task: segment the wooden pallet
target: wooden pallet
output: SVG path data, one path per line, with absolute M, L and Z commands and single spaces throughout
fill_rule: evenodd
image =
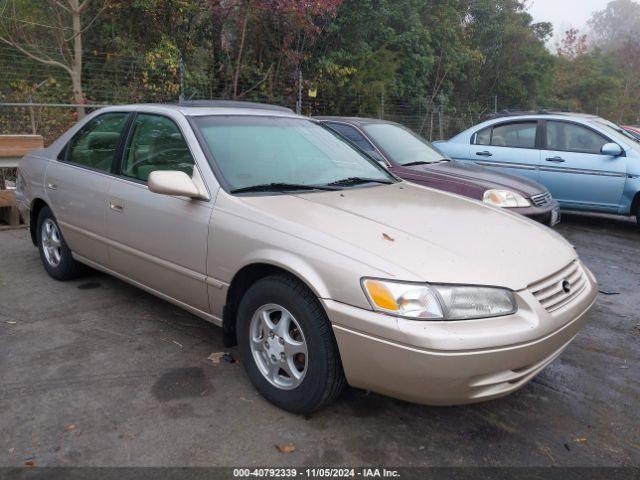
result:
M 0 190 L 0 228 L 16 228 L 22 226 L 21 218 L 15 199 L 15 195 L 13 190 Z
M 21 157 L 33 149 L 43 148 L 43 137 L 39 135 L 0 135 L 0 229 L 15 228 L 22 226 L 21 217 L 15 199 L 15 192 L 11 189 L 6 189 L 4 169 L 17 167 Z

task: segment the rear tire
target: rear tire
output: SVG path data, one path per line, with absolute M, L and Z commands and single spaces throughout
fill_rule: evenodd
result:
M 85 266 L 75 260 L 63 237 L 57 222 L 53 213 L 49 207 L 45 206 L 40 210 L 37 221 L 36 234 L 37 232 L 37 242 L 41 260 L 46 271 L 53 278 L 60 281 L 64 281 L 74 279 L 82 275 L 86 270 Z
M 258 391 L 269 401 L 282 409 L 295 413 L 312 413 L 333 401 L 345 389 L 346 383 L 337 346 L 330 323 L 319 301 L 307 287 L 296 279 L 284 274 L 277 274 L 263 278 L 250 287 L 241 300 L 238 311 L 237 322 L 238 343 L 241 357 L 249 378 Z

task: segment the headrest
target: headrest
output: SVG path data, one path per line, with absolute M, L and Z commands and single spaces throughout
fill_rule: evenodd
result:
M 113 150 L 116 148 L 117 144 L 120 134 L 115 132 L 93 132 L 88 135 L 88 141 L 87 143 L 88 149 L 103 150 Z

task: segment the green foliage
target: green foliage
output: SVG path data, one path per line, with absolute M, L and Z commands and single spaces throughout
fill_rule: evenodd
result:
M 106 9 L 100 10 L 102 2 L 95 0 L 85 15 L 88 19 L 100 11 L 98 19 L 84 32 L 83 89 L 89 103 L 114 103 L 177 100 L 181 94 L 186 98 L 234 98 L 278 103 L 294 107 L 302 72 L 305 114 L 349 114 L 394 117 L 431 136 L 469 125 L 494 108 L 496 97 L 500 108 L 564 108 L 602 114 L 617 122 L 640 122 L 640 28 L 640 4 L 634 0 L 612 0 L 604 11 L 595 13 L 587 37 L 571 30 L 556 53 L 545 47 L 553 27 L 547 23 L 534 23 L 522 0 L 106 0 Z M 64 72 L 38 64 L 6 46 L 0 45 L 0 99 L 7 101 L 45 101 L 68 102 L 73 98 Z M 11 1 L 30 36 L 36 35 L 54 14 L 55 2 Z M 0 18 L 0 29 L 7 27 L 8 18 Z M 51 55 L 59 54 L 51 44 Z M 307 95 L 310 88 L 318 95 Z

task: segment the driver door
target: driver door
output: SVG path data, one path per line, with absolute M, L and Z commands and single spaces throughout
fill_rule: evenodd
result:
M 206 260 L 210 217 L 213 205 L 211 201 L 152 193 L 147 187 L 147 180 L 150 173 L 157 170 L 179 170 L 193 176 L 196 165 L 188 145 L 176 123 L 171 118 L 161 115 L 139 113 L 133 120 L 123 152 L 117 176 L 112 179 L 107 204 L 107 234 L 110 239 L 109 254 L 113 270 L 140 284 L 182 304 L 206 313 L 210 312 L 206 283 Z
M 546 121 L 545 136 L 545 148 L 543 152 L 540 173 L 540 182 L 544 184 L 564 208 L 585 208 L 617 212 L 626 179 L 626 157 L 622 156 L 615 157 L 601 154 L 601 146 L 612 141 L 589 128 L 574 123 L 554 120 Z

